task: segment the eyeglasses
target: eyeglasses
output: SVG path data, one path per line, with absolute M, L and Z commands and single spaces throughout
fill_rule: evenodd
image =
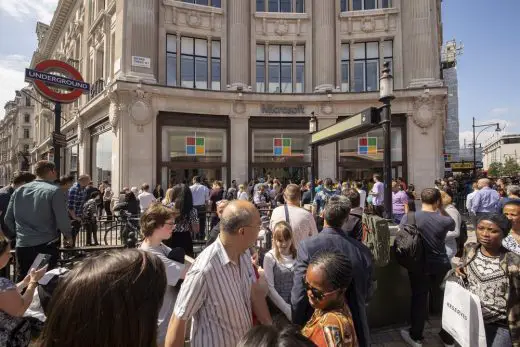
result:
M 302 282 L 304 287 L 306 291 L 311 291 L 312 295 L 316 300 L 320 301 L 324 299 L 325 297 L 330 295 L 340 290 L 338 289 L 328 292 L 324 292 L 318 289 L 311 286 L 305 279 L 305 277 L 302 277 Z

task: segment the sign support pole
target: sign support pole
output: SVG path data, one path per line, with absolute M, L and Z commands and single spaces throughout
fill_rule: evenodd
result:
M 381 115 L 383 132 L 384 136 L 384 179 L 384 205 L 385 213 L 384 217 L 387 219 L 392 219 L 392 179 L 391 146 L 391 112 L 390 99 L 383 100 L 384 105 L 381 110 Z
M 61 150 L 61 146 L 57 141 L 53 141 L 54 153 L 54 162 L 56 169 L 56 170 L 58 177 L 61 175 L 61 169 L 60 165 L 61 161 L 61 156 L 60 154 Z M 55 104 L 54 112 L 55 116 L 54 123 L 54 132 L 57 134 L 61 134 L 61 103 L 57 102 Z

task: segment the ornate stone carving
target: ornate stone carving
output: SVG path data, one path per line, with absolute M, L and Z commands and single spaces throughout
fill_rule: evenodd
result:
M 152 119 L 152 108 L 151 101 L 152 95 L 149 93 L 143 90 L 140 84 L 137 89 L 133 91 L 133 101 L 129 108 L 129 113 L 132 120 L 135 125 L 137 125 L 139 131 L 142 131 L 144 125 L 148 124 Z
M 279 20 L 275 22 L 275 25 L 276 27 L 274 31 L 277 35 L 282 36 L 286 35 L 287 34 L 289 30 L 289 26 L 286 20 Z
M 201 17 L 199 13 L 194 11 L 190 11 L 186 13 L 186 21 L 189 26 L 194 27 L 200 27 L 201 25 Z
M 434 104 L 435 102 L 433 97 L 428 90 L 425 90 L 422 95 L 417 98 L 414 102 L 413 113 L 413 120 L 416 125 L 421 128 L 423 134 L 427 134 L 427 129 L 431 127 L 435 122 L 437 115 L 434 111 Z
M 107 94 L 110 100 L 109 111 L 109 122 L 112 128 L 112 131 L 116 134 L 117 134 L 120 117 L 121 111 L 120 102 L 119 97 L 116 91 L 111 91 Z
M 83 142 L 85 137 L 85 129 L 84 122 L 79 113 L 79 112 L 75 115 L 75 119 L 77 123 L 77 132 L 78 142 L 80 145 L 84 143 Z
M 233 103 L 233 111 L 237 114 L 241 114 L 245 113 L 246 109 L 246 106 L 244 102 L 241 101 L 237 101 Z
M 328 115 L 332 114 L 333 112 L 333 107 L 331 103 L 326 103 L 322 104 L 320 109 L 321 113 L 321 114 Z
M 375 21 L 373 17 L 366 17 L 362 19 L 361 27 L 362 31 L 366 33 L 370 33 L 375 31 Z

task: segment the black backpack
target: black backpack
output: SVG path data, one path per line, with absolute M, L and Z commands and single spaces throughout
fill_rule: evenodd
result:
M 399 264 L 410 271 L 423 271 L 424 265 L 424 249 L 422 237 L 416 223 L 414 211 L 407 214 L 407 224 L 400 228 L 397 233 L 395 238 L 394 245 L 396 259 Z
M 457 252 L 455 256 L 460 258 L 463 254 L 464 246 L 468 239 L 467 226 L 466 222 L 462 219 L 460 227 L 460 232 L 459 237 L 455 238 L 457 245 Z

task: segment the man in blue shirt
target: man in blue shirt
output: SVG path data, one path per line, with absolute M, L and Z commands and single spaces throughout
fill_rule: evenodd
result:
M 486 178 L 478 180 L 478 186 L 479 190 L 474 196 L 471 203 L 471 212 L 478 216 L 484 213 L 497 213 L 498 204 L 500 197 L 497 191 L 490 188 L 490 180 Z
M 87 175 L 82 175 L 78 177 L 78 182 L 73 185 L 70 189 L 68 195 L 68 208 L 70 217 L 72 221 L 72 232 L 74 241 L 81 227 L 81 218 L 84 204 L 87 200 L 86 192 L 87 192 L 86 188 L 90 181 L 90 177 Z
M 14 192 L 10 200 L 5 217 L 5 223 L 11 234 L 16 234 L 16 256 L 18 269 L 17 274 L 18 281 L 22 280 L 27 274 L 34 260 L 39 253 L 50 255 L 49 270 L 56 265 L 58 257 L 58 248 L 60 244 L 60 236 L 58 230 L 65 236 L 65 246 L 71 242 L 70 223 L 68 216 L 65 197 L 62 191 L 55 183 L 57 176 L 54 163 L 43 160 L 36 163 L 35 172 L 37 177 L 35 181 L 23 185 Z

